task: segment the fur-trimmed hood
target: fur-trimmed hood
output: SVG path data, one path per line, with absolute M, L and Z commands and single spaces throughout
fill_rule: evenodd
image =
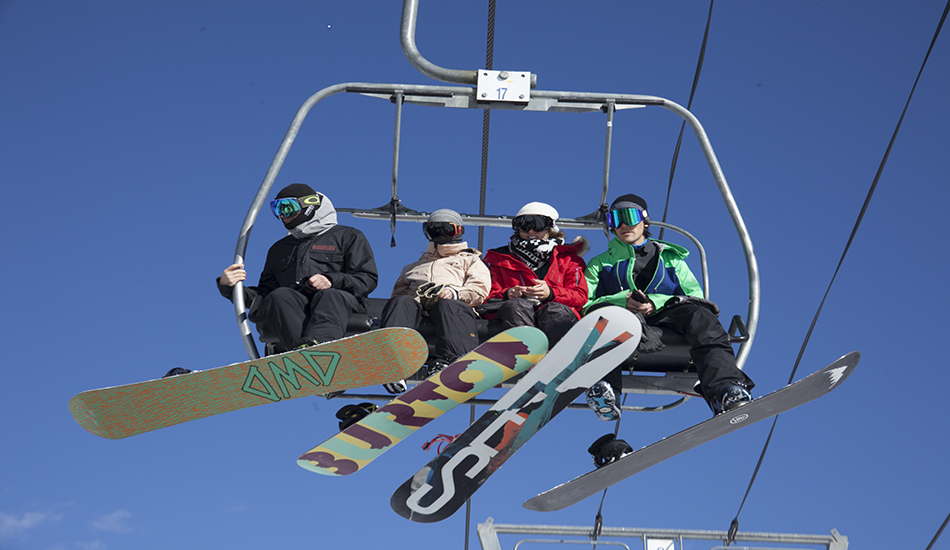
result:
M 570 244 L 561 245 L 564 246 L 575 247 L 574 253 L 580 256 L 584 256 L 590 249 L 590 241 L 585 237 L 581 235 L 577 235 Z

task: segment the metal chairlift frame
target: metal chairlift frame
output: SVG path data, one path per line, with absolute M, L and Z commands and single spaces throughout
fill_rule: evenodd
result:
M 498 534 L 586 537 L 589 540 L 577 539 L 524 539 L 515 544 L 514 549 L 525 542 L 555 544 L 559 543 L 574 544 L 591 544 L 595 547 L 607 544 L 617 545 L 617 542 L 600 540 L 604 537 L 641 539 L 644 550 L 648 547 L 647 540 L 654 539 L 675 541 L 675 548 L 680 549 L 684 548 L 684 540 L 701 541 L 727 541 L 728 533 L 724 531 L 708 531 L 696 530 L 617 528 L 602 527 L 595 539 L 592 527 L 512 524 L 496 524 L 490 516 L 484 523 L 477 524 L 477 532 L 482 550 L 502 550 Z M 800 550 L 805 546 L 812 548 L 821 547 L 827 550 L 847 550 L 849 542 L 847 537 L 832 529 L 830 535 L 816 535 L 775 533 L 741 532 L 736 533 L 734 541 L 772 544 L 772 550 L 778 550 L 777 544 L 793 545 Z M 727 546 L 719 545 L 712 550 L 723 549 Z M 792 546 L 785 549 L 792 550 Z
M 740 332 L 733 340 L 741 343 L 736 357 L 739 368 L 744 366 L 756 333 L 759 318 L 760 284 L 757 262 L 749 234 L 706 132 L 697 118 L 682 106 L 665 98 L 645 95 L 535 90 L 536 76 L 525 72 L 445 69 L 428 62 L 414 45 L 418 0 L 404 0 L 400 33 L 403 52 L 416 69 L 435 79 L 467 86 L 416 85 L 351 82 L 329 86 L 310 96 L 298 110 L 289 127 L 243 222 L 236 247 L 234 263 L 243 263 L 251 230 L 302 125 L 311 109 L 326 98 L 341 93 L 353 93 L 390 100 L 396 105 L 392 181 L 392 196 L 389 204 L 373 209 L 336 208 L 357 218 L 389 220 L 394 231 L 396 221 L 424 222 L 429 213 L 412 210 L 402 205 L 397 195 L 402 109 L 404 104 L 445 107 L 586 113 L 600 111 L 607 114 L 605 157 L 600 210 L 587 216 L 559 219 L 558 224 L 561 228 L 582 229 L 603 229 L 608 190 L 614 114 L 619 110 L 652 107 L 661 107 L 679 116 L 689 125 L 696 137 L 739 237 L 746 261 L 749 281 L 749 306 L 745 322 L 737 314 L 729 333 Z M 689 392 L 696 378 L 668 372 L 666 377 L 642 376 L 631 382 L 629 375 L 625 377 L 624 392 L 667 394 Z M 249 357 L 255 359 L 260 358 L 247 316 L 242 282 L 234 288 L 233 303 L 240 333 Z M 652 225 L 668 228 L 685 236 L 695 244 L 700 254 L 704 292 L 709 299 L 709 283 L 705 251 L 698 239 L 686 231 L 671 224 L 653 221 Z M 512 74 L 522 79 L 519 97 L 498 98 L 490 96 L 488 91 L 500 81 L 512 82 Z M 463 215 L 463 220 L 470 225 L 510 227 L 511 217 L 505 216 Z M 638 410 L 661 410 L 677 404 L 669 406 Z

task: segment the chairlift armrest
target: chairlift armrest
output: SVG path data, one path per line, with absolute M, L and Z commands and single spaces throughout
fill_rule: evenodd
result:
M 730 339 L 732 343 L 743 343 L 749 341 L 749 332 L 744 320 L 740 315 L 735 315 L 732 319 L 729 330 Z

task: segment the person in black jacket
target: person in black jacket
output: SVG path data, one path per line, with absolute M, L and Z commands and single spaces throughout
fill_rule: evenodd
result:
M 278 241 L 269 249 L 257 287 L 245 287 L 245 302 L 250 304 L 248 318 L 276 336 L 286 350 L 343 338 L 349 314 L 366 312 L 366 297 L 377 287 L 378 275 L 373 253 L 364 235 L 357 229 L 337 224 L 335 209 L 328 198 L 305 184 L 295 183 L 283 188 L 271 203 L 271 209 L 289 231 L 288 235 Z M 233 264 L 225 269 L 217 280 L 218 288 L 222 295 L 231 299 L 234 284 L 247 278 L 243 264 Z

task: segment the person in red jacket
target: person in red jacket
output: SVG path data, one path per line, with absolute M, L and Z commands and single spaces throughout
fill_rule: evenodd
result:
M 564 232 L 557 227 L 558 213 L 551 205 L 533 201 L 523 207 L 512 220 L 514 233 L 507 245 L 488 251 L 483 259 L 489 266 L 492 282 L 488 300 L 503 300 L 495 315 L 504 329 L 519 326 L 532 326 L 540 328 L 548 337 L 552 348 L 580 317 L 582 308 L 587 301 L 587 284 L 584 275 L 585 263 L 580 257 L 588 248 L 585 239 L 568 245 L 564 244 Z

